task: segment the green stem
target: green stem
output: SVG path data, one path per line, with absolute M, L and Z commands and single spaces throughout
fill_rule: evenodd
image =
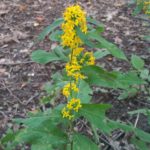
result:
M 71 56 L 70 61 L 70 65 L 72 65 L 73 52 L 73 49 L 71 49 L 71 54 L 70 58 Z M 71 90 L 72 77 L 70 77 L 70 94 L 72 98 L 72 88 Z
M 73 123 L 74 122 L 70 121 L 70 149 L 73 150 L 73 136 L 72 138 L 73 135 L 73 131 L 74 133 L 73 128 Z

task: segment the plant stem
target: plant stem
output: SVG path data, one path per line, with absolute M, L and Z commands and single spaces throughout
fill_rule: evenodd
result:
M 72 64 L 73 53 L 73 49 L 71 49 L 70 64 L 71 66 Z M 70 94 L 72 98 L 72 91 L 71 87 L 72 81 L 72 77 L 70 77 Z
M 74 122 L 70 121 L 70 134 L 69 132 L 70 136 L 70 149 L 73 150 L 73 136 L 72 138 L 73 132 L 73 123 Z

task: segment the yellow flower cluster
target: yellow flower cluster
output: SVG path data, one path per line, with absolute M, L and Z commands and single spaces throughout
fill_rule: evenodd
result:
M 93 52 L 86 52 L 83 57 L 80 61 L 81 64 L 85 64 L 84 63 L 87 65 L 94 65 L 95 63 L 95 58 L 93 54 Z
M 77 93 L 79 90 L 77 87 L 78 86 L 74 83 L 69 83 L 65 85 L 63 89 L 63 95 L 67 97 L 71 96 L 70 95 L 70 90 L 71 90 Z
M 86 14 L 79 5 L 72 5 L 66 9 L 63 15 L 64 19 L 64 23 L 62 25 L 63 35 L 61 36 L 62 44 L 65 48 L 66 47 L 70 48 L 69 62 L 66 64 L 65 69 L 68 77 L 70 77 L 72 81 L 64 86 L 63 91 L 62 89 L 62 94 L 69 99 L 67 105 L 63 108 L 62 113 L 63 117 L 66 118 L 73 119 L 74 117 L 74 113 L 77 112 L 82 107 L 80 103 L 80 99 L 76 98 L 75 99 L 76 95 L 79 91 L 79 87 L 78 89 L 77 85 L 80 79 L 85 79 L 85 77 L 81 72 L 82 67 L 85 65 L 92 65 L 95 63 L 95 59 L 92 52 L 86 52 L 84 55 L 84 49 L 85 48 L 81 47 L 84 43 L 83 42 L 77 34 L 76 31 L 76 27 L 79 27 L 82 32 L 86 34 L 87 30 L 86 18 Z M 76 93 L 75 94 L 71 94 L 74 93 Z
M 72 98 L 68 103 L 66 106 L 67 107 L 64 107 L 62 111 L 63 117 L 64 118 L 69 118 L 69 120 L 74 118 L 73 112 L 74 114 L 74 112 L 78 112 L 78 111 L 82 106 L 80 100 L 81 99 Z
M 144 4 L 144 9 L 143 7 L 145 14 L 150 15 L 150 1 L 145 1 Z
M 72 55 L 71 61 L 67 63 L 65 68 L 68 76 L 73 77 L 77 83 L 79 79 L 83 79 L 86 77 L 80 73 L 80 71 L 82 67 L 79 63 L 77 59 L 77 57 L 73 56 Z
M 79 5 L 74 5 L 69 7 L 68 7 L 64 13 L 63 15 L 64 19 L 64 23 L 62 24 L 62 28 L 64 32 L 64 33 L 61 38 L 62 38 L 62 45 L 65 46 L 70 47 L 68 48 L 74 49 L 78 47 L 83 44 L 82 40 L 77 36 L 75 29 L 75 27 L 80 27 L 81 31 L 85 33 L 87 32 L 86 18 L 86 14 L 85 13 Z
M 143 10 L 145 14 L 150 15 L 150 0 L 137 0 L 137 5 L 139 5 L 142 1 L 143 5 Z M 144 3 L 143 4 L 143 2 L 144 2 Z

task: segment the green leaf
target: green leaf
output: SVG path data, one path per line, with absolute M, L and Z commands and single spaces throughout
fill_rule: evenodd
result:
M 140 109 L 128 112 L 128 114 L 132 115 L 136 114 L 141 113 L 145 115 L 148 115 L 146 114 L 150 113 L 150 109 L 143 108 L 145 109 Z
M 119 87 L 123 89 L 129 89 L 130 87 L 131 86 L 145 84 L 145 82 L 141 79 L 139 78 L 136 72 L 129 71 L 131 72 L 123 73 L 117 72 L 116 87 Z
M 5 136 L 0 139 L 0 143 L 5 144 L 6 144 L 10 141 L 14 141 L 13 140 L 15 137 L 17 133 L 15 133 L 10 129 L 8 129 L 5 135 L 3 135 Z
M 41 145 L 43 144 L 34 144 L 31 146 L 31 150 L 55 150 L 53 149 L 52 148 L 51 144 Z
M 139 70 L 143 68 L 144 66 L 144 62 L 139 56 L 135 55 L 132 54 L 131 61 L 132 64 L 134 68 Z
M 86 66 L 82 68 L 83 75 L 84 73 L 88 78 L 86 80 L 89 84 L 94 85 L 105 87 L 111 87 L 111 88 L 115 86 L 115 81 L 117 77 L 117 76 L 112 73 L 110 73 L 97 66 Z
M 87 22 L 90 23 L 94 24 L 94 25 L 103 27 L 104 29 L 104 25 L 100 22 L 92 18 L 88 17 L 87 18 Z
M 63 32 L 64 31 L 57 30 L 53 32 L 52 32 L 49 37 L 51 41 L 58 42 L 62 41 L 61 40 L 61 36 Z
M 107 120 L 107 126 L 109 126 L 109 127 L 112 131 L 117 129 L 121 129 L 125 131 L 126 132 L 133 132 L 134 131 L 134 127 L 132 126 L 127 125 L 124 123 L 118 122 L 120 121 L 115 121 L 108 119 Z
M 88 40 L 88 38 L 85 33 L 82 32 L 78 26 L 76 29 L 77 34 L 84 43 L 85 44 L 90 47 L 93 48 L 95 48 L 95 44 Z
M 103 132 L 110 133 L 111 129 L 107 124 L 107 119 L 105 115 L 105 113 L 111 106 L 107 104 L 82 104 L 82 109 L 80 109 L 80 111 L 78 113 L 79 116 L 83 116 L 92 124 L 93 124 L 94 127 L 98 128 Z
M 62 60 L 66 62 L 69 61 L 68 57 L 64 54 L 64 50 L 61 46 L 57 46 L 57 47 L 53 49 L 54 53 Z
M 94 56 L 97 60 L 98 59 L 102 58 L 108 55 L 109 53 L 110 55 L 110 52 L 106 50 L 99 50 L 95 52 L 94 51 Z
M 79 87 L 79 91 L 77 97 L 80 98 L 82 104 L 83 103 L 90 103 L 91 98 L 92 96 L 91 97 L 92 91 L 92 90 L 87 82 L 86 82 L 82 80 L 81 80 L 78 87 Z
M 100 148 L 98 148 L 98 147 L 95 143 L 85 136 L 77 133 L 76 132 L 73 136 L 73 150 L 100 150 Z
M 150 41 L 150 36 L 148 35 L 146 36 L 144 36 L 143 39 L 147 41 Z
M 149 149 L 145 142 L 142 141 L 136 138 L 137 137 L 132 137 L 131 139 L 131 143 L 133 143 L 137 149 L 138 150 L 149 150 Z
M 54 126 L 56 126 L 56 124 L 59 124 L 61 120 L 62 116 L 61 115 L 61 110 L 63 107 L 63 105 L 59 105 L 53 109 L 47 109 L 46 111 L 42 112 L 40 111 L 35 114 L 31 115 L 27 118 L 23 119 L 14 119 L 14 122 L 19 124 L 22 123 L 25 127 L 33 129 L 44 129 L 45 126 L 45 130 L 53 130 Z
M 147 69 L 143 69 L 142 71 L 141 69 L 140 77 L 143 79 L 148 79 L 149 77 L 149 70 Z
M 39 41 L 44 40 L 45 37 L 56 28 L 60 26 L 60 24 L 62 24 L 64 20 L 62 19 L 64 18 L 58 18 L 58 19 L 54 21 L 51 25 L 47 26 L 40 34 L 38 37 L 38 39 Z
M 56 55 L 56 54 L 51 52 L 47 52 L 43 50 L 37 50 L 33 52 L 32 51 L 31 58 L 34 62 L 36 62 L 42 64 L 46 64 L 53 61 L 58 61 L 62 59 Z
M 98 21 L 92 18 L 88 17 L 87 20 L 87 22 L 91 24 L 96 25 L 96 28 L 94 28 L 94 31 L 98 32 L 96 33 L 100 33 L 104 32 L 104 25 Z M 93 28 L 92 27 L 92 29 L 93 29 Z
M 122 94 L 121 92 L 121 95 L 117 98 L 120 100 L 122 100 L 133 97 L 137 94 L 138 90 L 135 88 L 129 88 L 131 89 L 124 90 Z
M 139 137 L 142 141 L 149 143 L 150 143 L 150 134 L 145 132 L 141 130 L 136 128 L 135 131 L 135 135 Z
M 88 35 L 89 37 L 89 38 L 93 39 L 99 42 L 97 46 L 100 48 L 104 48 L 108 50 L 113 56 L 120 59 L 127 60 L 126 56 L 125 55 L 122 50 L 117 47 L 117 46 L 112 43 L 109 42 L 101 36 L 96 33 L 98 32 L 92 32 Z
M 56 46 L 58 47 L 54 48 L 52 52 L 47 52 L 43 50 L 37 50 L 33 52 L 32 51 L 31 58 L 32 60 L 38 63 L 42 64 L 46 64 L 53 61 L 62 61 L 67 62 L 68 60 L 68 58 L 65 54 L 64 49 L 60 46 Z
M 137 5 L 136 6 L 136 7 L 133 12 L 132 14 L 135 15 L 139 14 L 141 12 L 143 8 L 143 1 L 142 1 Z
M 145 82 L 141 79 L 139 78 L 135 72 L 129 72 L 125 73 L 117 72 L 108 72 L 97 66 L 84 66 L 81 71 L 87 76 L 87 78 L 86 80 L 89 84 L 94 85 L 100 86 L 102 87 L 115 88 L 128 89 L 131 87 L 129 86 L 144 84 Z
M 45 145 L 50 144 L 59 144 L 66 143 L 67 139 L 66 140 L 66 136 L 64 133 L 63 135 L 61 131 L 60 130 L 58 135 L 57 132 L 46 132 L 35 130 L 33 128 L 31 129 L 25 129 L 23 130 L 16 136 L 15 141 L 19 143 L 23 143 L 36 144 L 40 144 L 44 145 L 45 143 Z M 59 130 L 58 128 L 57 130 Z

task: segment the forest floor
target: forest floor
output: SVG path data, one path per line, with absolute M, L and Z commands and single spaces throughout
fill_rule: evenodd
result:
M 56 71 L 56 69 L 59 69 L 59 64 L 56 68 L 53 64 L 41 65 L 32 62 L 30 57 L 32 52 L 37 49 L 43 49 L 47 51 L 51 51 L 51 49 L 54 45 L 48 40 L 35 44 L 34 42 L 39 33 L 48 25 L 53 22 L 56 18 L 61 17 L 65 7 L 68 6 L 71 0 L 22 0 L 1 0 L 0 3 L 0 137 L 4 134 L 8 127 L 15 128 L 17 127 L 11 122 L 14 117 L 25 117 L 28 111 L 34 111 L 39 105 L 39 100 L 45 93 L 42 86 L 51 79 L 52 72 Z M 150 68 L 150 51 L 148 51 L 149 43 L 143 40 L 142 41 L 142 36 L 148 34 L 150 25 L 148 25 L 149 21 L 143 21 L 143 20 L 131 15 L 133 9 L 132 7 L 128 7 L 127 0 L 78 0 L 79 4 L 81 4 L 86 11 L 88 15 L 97 19 L 105 25 L 105 31 L 103 34 L 104 37 L 115 44 L 124 51 L 128 58 L 130 59 L 131 54 L 136 54 L 145 60 L 145 67 Z M 122 101 L 117 99 L 120 93 L 113 90 L 105 90 L 105 92 L 101 92 L 102 90 L 93 95 L 94 102 L 99 103 L 110 103 L 114 107 L 108 112 L 108 116 L 112 119 L 135 123 L 137 116 L 129 116 L 127 112 L 145 107 L 150 109 L 150 103 L 148 95 L 143 92 L 137 94 L 136 96 Z M 131 67 L 126 62 L 120 61 L 110 56 L 107 56 L 98 62 L 110 70 L 121 70 L 125 72 Z M 150 128 L 146 116 L 141 115 L 139 116 L 137 126 L 145 131 L 150 133 Z

